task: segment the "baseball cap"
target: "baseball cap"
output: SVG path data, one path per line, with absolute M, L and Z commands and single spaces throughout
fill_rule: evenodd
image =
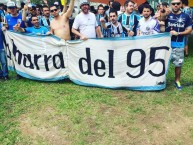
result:
M 55 3 L 53 4 L 58 6 L 59 4 L 59 2 L 55 1 L 57 2 L 53 2 Z
M 88 1 L 86 0 L 82 0 L 81 5 L 80 3 L 80 7 L 83 5 L 90 5 Z
M 10 7 L 17 7 L 15 3 L 13 1 L 9 1 L 7 4 L 8 9 Z

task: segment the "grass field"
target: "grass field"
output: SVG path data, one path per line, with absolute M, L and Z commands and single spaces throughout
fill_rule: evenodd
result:
M 193 85 L 193 55 L 193 39 L 191 37 L 189 57 L 185 59 L 182 75 L 182 84 L 185 85 L 182 91 L 176 90 L 173 83 L 174 79 L 174 68 L 171 64 L 167 78 L 167 89 L 157 92 L 143 92 L 123 90 L 114 90 L 86 87 L 76 85 L 70 82 L 61 82 L 51 83 L 41 82 L 24 79 L 16 81 L 14 72 L 10 74 L 11 80 L 0 82 L 0 144 L 5 145 L 9 144 L 24 145 L 85 145 L 89 144 L 98 145 L 149 145 L 153 144 L 158 145 L 193 145 Z

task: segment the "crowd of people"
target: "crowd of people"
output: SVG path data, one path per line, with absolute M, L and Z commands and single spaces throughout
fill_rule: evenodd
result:
M 22 3 L 20 9 L 13 1 L 9 1 L 6 5 L 0 4 L 0 23 L 1 21 L 0 29 L 0 60 L 1 64 L 0 71 L 0 77 L 5 80 L 9 79 L 8 74 L 4 46 L 3 31 L 10 30 L 16 31 L 22 33 L 33 33 L 39 35 L 55 35 L 60 38 L 66 40 L 70 40 L 79 39 L 86 40 L 90 38 L 126 37 L 142 36 L 147 35 L 151 35 L 165 32 L 169 32 L 171 35 L 172 61 L 175 66 L 175 84 L 177 89 L 181 90 L 182 88 L 180 82 L 181 68 L 184 61 L 184 56 L 188 56 L 188 36 L 191 34 L 192 30 L 193 10 L 188 5 L 188 0 L 171 0 L 171 5 L 166 2 L 156 4 L 158 5 L 155 11 L 148 2 L 139 5 L 131 0 L 126 0 L 123 6 L 117 1 L 109 0 L 108 7 L 100 3 L 96 9 L 87 1 L 83 0 L 80 5 L 80 10 L 78 13 L 74 8 L 74 0 L 70 0 L 69 5 L 64 4 L 63 8 L 57 1 L 52 5 L 48 5 L 48 3 L 44 3 L 44 5 L 37 5 L 30 3 Z

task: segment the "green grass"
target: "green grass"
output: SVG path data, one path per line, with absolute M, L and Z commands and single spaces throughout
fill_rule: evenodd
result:
M 191 38 L 189 57 L 185 59 L 181 80 L 183 85 L 187 85 L 180 91 L 176 90 L 173 84 L 174 78 L 174 68 L 171 64 L 167 77 L 167 89 L 157 92 L 143 92 L 124 90 L 112 90 L 99 88 L 85 87 L 76 85 L 70 82 L 61 82 L 51 83 L 34 81 L 26 79 L 22 79 L 18 81 L 15 80 L 15 73 L 10 73 L 11 80 L 7 81 L 0 81 L 0 145 L 14 144 L 23 145 L 31 144 L 36 145 L 63 145 L 61 144 L 84 145 L 90 144 L 97 145 L 126 145 L 130 144 L 134 145 L 163 144 L 168 145 L 172 144 L 187 145 L 192 144 L 193 140 L 193 86 L 187 86 L 193 83 L 193 38 Z

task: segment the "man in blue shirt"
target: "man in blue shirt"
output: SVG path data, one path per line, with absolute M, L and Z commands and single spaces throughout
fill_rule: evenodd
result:
M 22 15 L 20 14 L 18 14 L 16 4 L 13 2 L 11 1 L 7 3 L 7 7 L 10 11 L 11 14 L 10 15 L 6 15 L 6 22 L 7 24 L 6 29 L 11 30 L 13 30 L 13 26 L 19 23 L 21 24 L 22 20 Z
M 137 29 L 139 21 L 140 16 L 139 18 L 136 14 L 133 13 L 134 8 L 134 4 L 136 3 L 132 2 L 134 1 L 128 0 L 124 3 L 125 11 L 126 9 L 125 13 L 124 13 L 120 15 L 119 14 L 118 20 L 124 27 L 128 28 L 130 32 L 127 34 L 130 36 L 136 36 L 137 34 Z
M 172 35 L 171 39 L 172 55 L 172 61 L 175 66 L 175 84 L 177 89 L 180 90 L 182 89 L 181 82 L 180 84 L 181 67 L 184 61 L 184 36 L 185 36 L 191 33 L 192 29 L 192 23 L 190 18 L 189 15 L 185 14 L 186 13 L 181 12 L 181 0 L 172 0 L 171 3 L 172 12 L 169 14 L 166 20 L 166 32 L 170 32 L 171 36 Z
M 8 74 L 7 63 L 6 58 L 6 54 L 4 49 L 3 40 L 4 42 L 4 37 L 3 33 L 1 29 L 2 28 L 1 25 L 1 21 L 0 24 L 0 66 L 1 64 L 0 69 L 0 79 L 3 79 L 8 80 L 9 79 Z
M 128 31 L 127 29 L 123 27 L 121 23 L 117 21 L 118 16 L 117 11 L 116 11 L 112 9 L 109 13 L 109 22 L 105 23 L 106 22 L 104 17 L 100 19 L 101 24 L 102 28 L 106 30 L 107 34 L 106 37 L 124 37 L 126 33 L 127 35 Z
M 51 17 L 49 7 L 47 6 L 43 6 L 42 10 L 43 14 L 43 15 L 40 20 L 40 25 L 43 26 L 47 27 L 49 31 L 50 29 L 50 22 L 51 22 L 53 18 Z
M 4 18 L 5 14 L 4 9 L 4 4 L 2 3 L 0 3 L 0 17 L 3 18 Z
M 31 19 L 31 21 L 34 26 L 33 27 L 21 28 L 20 25 L 16 25 L 14 26 L 14 30 L 21 32 L 25 32 L 30 33 L 42 35 L 46 34 L 50 34 L 50 33 L 46 27 L 42 26 L 40 26 L 39 21 L 37 16 L 32 16 Z
M 22 26 L 20 27 L 25 27 L 25 25 L 23 21 L 22 20 L 22 16 L 20 13 L 19 15 L 17 11 L 17 7 L 16 5 L 13 1 L 9 1 L 7 4 L 7 7 L 10 12 L 10 15 L 6 15 L 6 22 L 4 22 L 4 27 L 2 29 L 4 32 L 7 28 L 9 30 L 13 30 L 13 28 L 16 24 Z M 17 75 L 16 79 L 20 79 L 21 77 L 21 76 L 17 74 Z

